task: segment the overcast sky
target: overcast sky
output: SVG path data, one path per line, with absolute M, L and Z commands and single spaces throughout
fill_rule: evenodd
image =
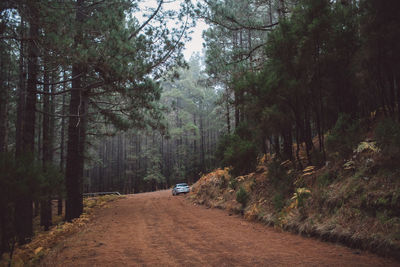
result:
M 203 43 L 204 39 L 202 37 L 202 31 L 208 28 L 207 24 L 202 20 L 197 20 L 195 28 L 191 29 L 194 32 L 189 35 L 192 38 L 191 41 L 187 42 L 183 51 L 183 54 L 186 60 L 189 60 L 192 54 L 197 52 L 201 53 L 203 47 Z M 146 10 L 141 14 L 151 14 L 151 11 L 148 10 L 148 8 L 157 8 L 157 0 L 147 0 L 140 3 L 141 10 Z M 170 9 L 179 10 L 180 6 L 181 0 L 177 0 L 164 3 L 163 9 L 167 10 Z M 145 21 L 147 18 L 141 17 L 138 13 L 139 17 L 136 17 L 141 21 Z M 196 5 L 197 0 L 192 0 Z
M 204 39 L 202 38 L 202 34 L 203 30 L 207 29 L 208 26 L 201 20 L 197 21 L 197 22 L 192 34 L 189 36 L 193 39 L 185 44 L 185 49 L 183 52 L 184 56 L 186 60 L 190 60 L 189 59 L 193 53 L 197 52 L 201 53 L 201 52 L 203 48 L 203 43 Z

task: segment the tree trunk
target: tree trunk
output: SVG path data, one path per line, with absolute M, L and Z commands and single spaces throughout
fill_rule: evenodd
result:
M 303 169 L 303 165 L 300 156 L 300 143 L 301 145 L 300 136 L 300 132 L 299 134 L 300 128 L 299 123 L 297 119 L 296 120 L 296 157 L 298 165 L 298 169 L 301 170 Z
M 60 144 L 60 168 L 61 172 L 64 172 L 64 164 L 65 162 L 64 155 L 65 137 L 64 139 L 65 133 L 65 118 L 64 116 L 65 114 L 66 96 L 67 95 L 63 94 L 62 101 L 62 111 L 61 128 L 60 139 L 61 137 Z M 58 197 L 57 214 L 58 216 L 62 215 L 63 203 L 62 194 L 61 190 L 59 193 L 58 191 Z M 64 69 L 63 80 L 67 80 L 67 76 L 65 70 Z M 63 88 L 65 92 L 66 89 L 66 84 L 64 82 Z
M 235 91 L 234 97 L 235 97 L 234 101 L 235 117 L 235 127 L 236 129 L 239 125 L 240 121 L 240 116 L 239 101 L 239 97 L 237 93 Z
M 43 97 L 43 122 L 42 126 L 43 140 L 42 144 L 43 164 L 43 170 L 46 171 L 48 167 L 52 164 L 53 156 L 53 136 L 52 132 L 54 129 L 54 119 L 48 115 L 54 112 L 54 103 L 50 103 L 50 96 L 46 94 Z M 51 225 L 52 218 L 51 203 L 51 189 L 47 186 L 42 189 L 42 199 L 40 203 L 41 212 L 40 215 L 40 222 L 42 226 L 44 226 L 45 231 L 47 231 Z M 46 60 L 44 60 L 44 76 L 43 80 L 45 84 L 43 87 L 43 92 L 49 93 L 49 85 L 45 85 L 49 83 L 49 75 L 48 70 L 46 64 Z M 52 94 L 54 89 L 54 86 L 52 86 Z M 51 179 L 51 177 L 47 177 L 47 179 Z
M 201 161 L 201 171 L 204 172 L 205 168 L 205 156 L 204 145 L 205 140 L 204 135 L 203 118 L 202 114 L 201 116 L 200 114 L 200 135 L 201 139 L 200 143 Z
M 284 160 L 293 160 L 293 150 L 292 148 L 293 144 L 291 127 L 283 131 L 283 156 Z
M 312 164 L 311 156 L 311 152 L 313 149 L 312 135 L 310 118 L 309 117 L 309 112 L 306 106 L 305 108 L 304 127 L 304 137 L 305 141 L 306 149 L 308 164 Z
M 84 153 L 86 130 L 86 119 L 88 92 L 83 90 L 82 78 L 80 76 L 84 71 L 81 65 L 75 62 L 72 67 L 72 77 L 77 77 L 72 82 L 72 86 L 75 90 L 71 90 L 71 96 L 69 110 L 70 113 L 68 129 L 67 157 L 66 162 L 66 191 L 67 195 L 66 204 L 66 220 L 69 221 L 80 216 L 83 210 L 83 200 L 82 195 L 84 163 Z M 78 25 L 82 24 L 85 16 L 84 11 L 83 0 L 77 0 L 76 5 L 76 21 Z M 75 36 L 74 43 L 75 48 L 81 44 L 83 36 L 81 31 L 78 31 Z
M 26 153 L 29 161 L 34 161 L 35 124 L 35 114 L 37 83 L 36 85 L 38 69 L 38 54 L 39 52 L 36 43 L 39 35 L 37 1 L 30 1 L 28 4 L 28 9 L 30 14 L 30 18 L 29 25 L 30 23 L 29 35 L 30 39 L 28 43 L 28 77 L 26 102 L 24 116 L 24 129 L 22 136 L 23 149 Z M 15 209 L 15 220 L 19 243 L 22 244 L 26 243 L 31 237 L 33 232 L 32 225 L 33 208 L 32 207 L 32 194 L 31 189 L 28 189 L 18 196 L 17 199 Z
M 279 135 L 277 135 L 273 137 L 273 145 L 275 153 L 276 158 L 280 158 L 281 157 L 280 144 Z
M 9 79 L 9 77 L 6 78 L 5 72 L 6 68 L 4 68 L 5 63 L 4 61 L 4 57 L 7 56 L 5 51 L 1 51 L 2 54 L 0 60 L 0 76 L 1 74 L 0 81 L 0 154 L 6 152 L 7 150 L 7 132 L 8 126 L 7 128 L 8 114 L 8 98 L 9 100 L 8 91 L 10 89 L 5 86 L 5 79 Z
M 16 146 L 15 153 L 16 151 L 16 158 L 22 154 L 22 142 L 23 124 L 24 120 L 25 98 L 25 80 L 24 55 L 24 43 L 23 38 L 20 42 L 19 59 L 19 81 L 18 96 L 17 109 L 16 130 L 16 134 L 15 138 Z M 21 19 L 20 34 L 21 38 L 24 37 L 24 22 L 22 18 Z
M 227 131 L 228 135 L 229 135 L 231 131 L 230 120 L 230 112 L 229 103 L 227 99 L 226 108 L 226 115 Z

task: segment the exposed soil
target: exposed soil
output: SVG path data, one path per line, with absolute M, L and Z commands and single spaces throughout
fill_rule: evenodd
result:
M 366 252 L 351 249 L 338 245 L 279 231 L 261 224 L 246 221 L 236 215 L 232 215 L 225 211 L 194 205 L 182 196 L 173 197 L 170 191 L 160 191 L 156 192 L 131 195 L 113 202 L 106 208 L 97 210 L 94 219 L 80 232 L 72 236 L 53 249 L 42 262 L 43 266 L 183 266 L 316 266 L 400 266 L 400 263 L 390 259 L 386 259 Z

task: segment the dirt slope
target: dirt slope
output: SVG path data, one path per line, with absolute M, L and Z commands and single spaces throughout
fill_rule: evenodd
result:
M 109 207 L 97 211 L 94 219 L 85 229 L 66 240 L 50 252 L 43 262 L 43 266 L 173 266 L 181 265 L 192 266 L 317 266 L 400 266 L 398 262 L 383 258 L 364 252 L 360 252 L 341 246 L 299 236 L 285 232 L 280 232 L 257 223 L 249 222 L 221 210 L 213 209 L 208 209 L 202 206 L 195 206 L 182 196 L 172 197 L 169 190 L 150 193 L 132 195 L 111 203 Z

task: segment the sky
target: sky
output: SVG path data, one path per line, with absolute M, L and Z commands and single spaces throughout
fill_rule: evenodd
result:
M 189 36 L 191 36 L 192 40 L 186 43 L 185 46 L 183 53 L 186 60 L 189 60 L 192 54 L 196 52 L 202 53 L 204 38 L 203 40 L 202 35 L 203 30 L 207 29 L 208 28 L 207 24 L 204 21 L 200 20 L 196 22 L 196 26 L 193 30 L 193 33 Z
M 202 37 L 202 31 L 208 28 L 207 24 L 202 20 L 198 20 L 195 27 L 191 29 L 192 33 L 190 34 L 191 40 L 186 43 L 183 51 L 184 59 L 189 60 L 192 54 L 197 52 L 202 53 L 204 39 Z M 166 1 L 163 6 L 167 11 L 168 9 L 179 10 L 180 8 L 180 4 L 183 0 L 175 0 L 173 1 Z M 147 10 L 147 8 L 156 8 L 158 4 L 156 0 L 145 0 L 140 5 L 142 10 Z M 143 17 L 138 17 L 139 21 L 144 21 L 147 19 Z M 192 0 L 195 5 L 199 0 Z M 144 12 L 144 14 L 149 14 L 148 12 Z

